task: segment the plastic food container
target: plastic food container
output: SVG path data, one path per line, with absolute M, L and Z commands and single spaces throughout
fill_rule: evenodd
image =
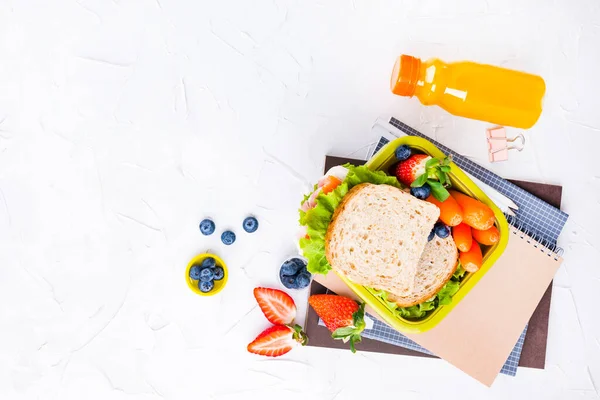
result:
M 207 253 L 203 253 L 197 255 L 191 259 L 187 266 L 185 270 L 185 279 L 188 286 L 193 292 L 201 296 L 207 297 L 212 296 L 220 292 L 225 286 L 227 282 L 228 278 L 228 270 L 226 265 L 221 258 L 214 254 Z M 210 257 L 214 258 L 217 266 L 221 266 L 224 271 L 224 275 L 223 279 L 214 282 L 214 289 L 207 293 L 202 292 L 198 287 L 198 280 L 190 279 L 189 272 L 191 267 L 195 265 L 200 265 L 204 259 L 208 258 Z
M 453 189 L 460 191 L 488 205 L 493 211 L 496 217 L 495 225 L 498 229 L 500 234 L 499 242 L 492 246 L 486 246 L 482 247 L 483 262 L 480 270 L 474 273 L 466 273 L 460 285 L 460 290 L 453 296 L 451 305 L 440 305 L 423 318 L 418 320 L 410 320 L 396 316 L 386 305 L 382 299 L 375 295 L 375 290 L 352 282 L 343 276 L 339 276 L 360 298 L 380 315 L 390 326 L 399 331 L 407 333 L 418 333 L 427 331 L 435 326 L 456 306 L 487 272 L 493 265 L 503 252 L 507 244 L 509 232 L 507 222 L 503 213 L 467 175 L 455 164 L 451 163 L 451 171 L 449 175 Z M 381 170 L 387 173 L 391 166 L 397 163 L 395 156 L 395 149 L 402 144 L 407 145 L 416 151 L 424 153 L 437 158 L 441 158 L 445 156 L 437 147 L 427 140 L 417 137 L 403 137 L 390 142 L 375 155 L 366 165 L 372 170 Z

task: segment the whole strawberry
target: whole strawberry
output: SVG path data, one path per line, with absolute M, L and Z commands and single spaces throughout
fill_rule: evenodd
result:
M 396 176 L 399 181 L 405 185 L 409 186 L 421 175 L 425 174 L 427 161 L 431 159 L 431 157 L 427 155 L 423 154 L 414 154 L 406 160 L 398 164 L 396 171 Z
M 450 183 L 450 179 L 448 174 L 451 170 L 450 164 L 452 159 L 449 156 L 442 159 L 434 158 L 424 154 L 414 154 L 404 161 L 399 163 L 396 168 L 395 174 L 397 178 L 401 183 L 414 189 L 424 187 L 439 201 L 444 201 L 449 197 L 449 193 L 446 188 Z M 413 190 L 411 193 L 417 197 L 421 198 L 419 190 Z
M 360 334 L 365 329 L 364 312 L 364 304 L 359 305 L 352 299 L 346 297 L 335 295 L 322 294 L 309 296 L 309 303 L 313 308 L 317 314 L 323 321 L 328 329 L 332 332 L 332 338 L 343 340 L 346 344 L 349 340 L 352 353 L 356 353 L 355 343 L 360 342 L 361 338 Z

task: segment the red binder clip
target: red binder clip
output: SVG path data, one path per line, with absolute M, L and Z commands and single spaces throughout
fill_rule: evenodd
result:
M 492 162 L 504 161 L 508 160 L 508 150 L 514 149 L 518 151 L 522 151 L 525 144 L 525 137 L 521 132 L 513 138 L 506 138 L 506 129 L 503 127 L 495 127 L 493 128 L 487 129 L 486 136 L 487 134 L 489 161 Z M 518 140 L 520 143 L 512 144 Z

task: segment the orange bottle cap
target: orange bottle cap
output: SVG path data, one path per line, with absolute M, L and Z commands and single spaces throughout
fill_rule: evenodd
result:
M 412 97 L 415 91 L 419 74 L 421 59 L 408 55 L 403 54 L 397 59 L 392 72 L 390 84 L 391 90 L 394 94 L 404 96 L 410 96 Z

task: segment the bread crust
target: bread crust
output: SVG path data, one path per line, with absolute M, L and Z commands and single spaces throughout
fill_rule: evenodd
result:
M 458 251 L 451 236 L 449 236 L 447 242 L 448 243 L 445 247 L 450 251 L 450 255 L 444 268 L 448 270 L 447 271 L 441 280 L 437 281 L 435 285 L 430 287 L 429 289 L 416 298 L 408 297 L 401 297 L 390 294 L 388 296 L 388 300 L 396 303 L 400 307 L 410 307 L 424 302 L 428 300 L 438 293 L 441 288 L 451 279 L 458 266 Z M 419 264 L 421 268 L 423 264 L 422 259 Z
M 339 214 L 345 209 L 347 204 L 351 198 L 357 195 L 362 189 L 368 185 L 367 183 L 362 183 L 353 187 L 344 197 L 334 212 L 332 219 L 328 227 L 325 238 L 325 254 L 329 264 L 333 266 L 332 262 L 333 258 L 331 254 L 330 249 L 331 236 L 336 229 L 335 229 Z

